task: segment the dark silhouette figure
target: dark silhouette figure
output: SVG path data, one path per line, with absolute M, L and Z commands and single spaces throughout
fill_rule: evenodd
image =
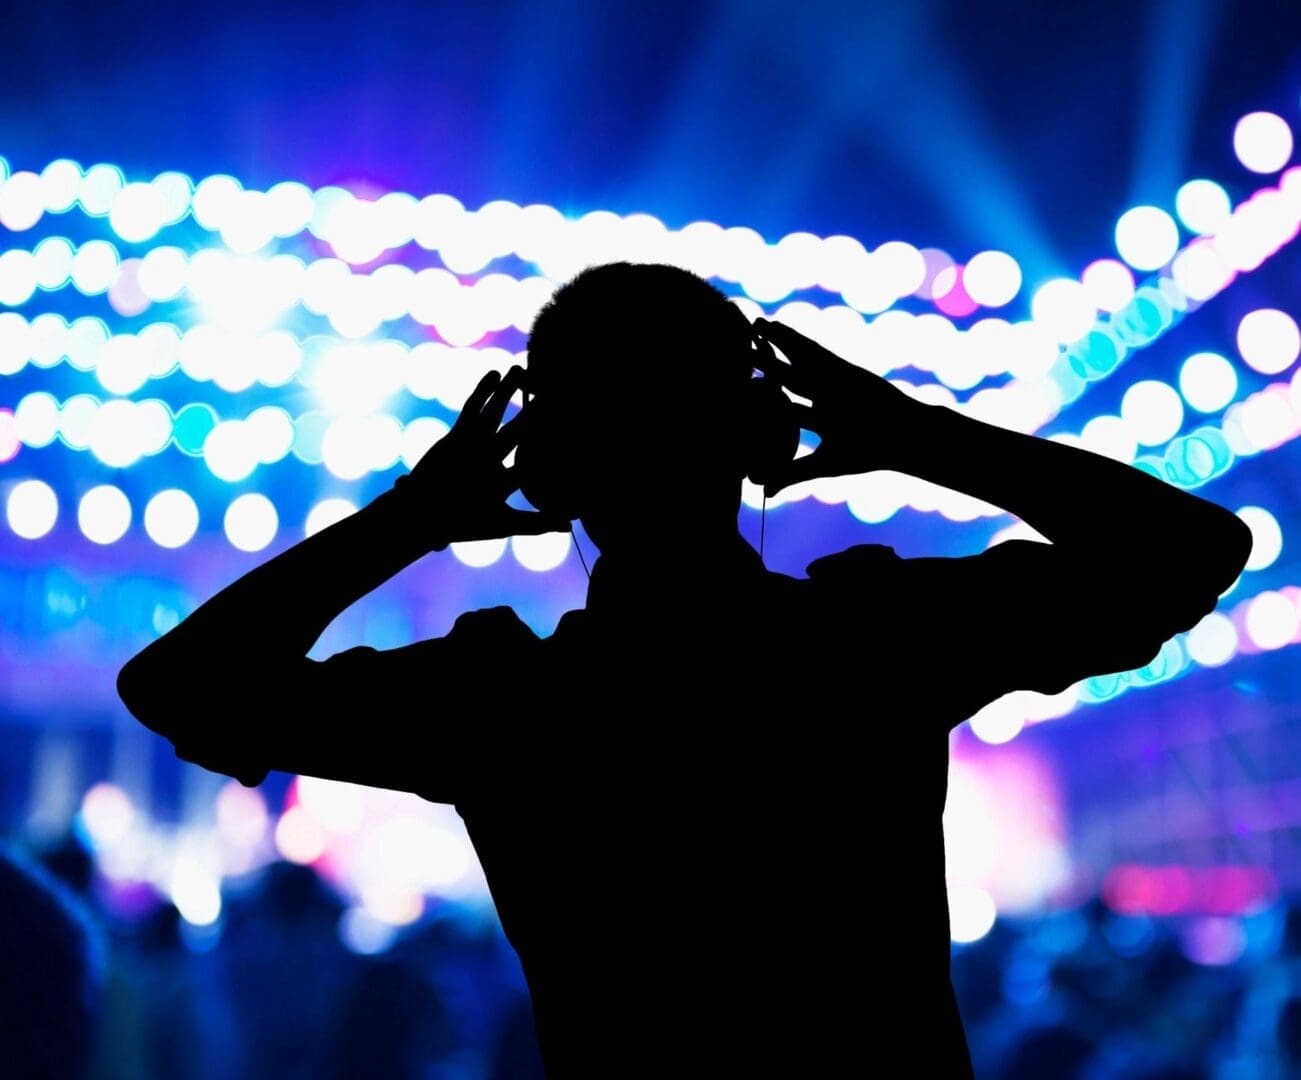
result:
M 942 829 L 950 731 L 986 703 L 1014 689 L 1058 692 L 1082 677 L 1137 668 L 1212 609 L 1246 563 L 1251 533 L 1233 513 L 1109 458 L 983 423 L 945 407 L 924 404 L 782 324 L 747 319 L 707 281 L 670 266 L 619 263 L 588 269 L 558 291 L 531 329 L 528 368 L 483 378 L 451 430 L 408 474 L 359 512 L 282 553 L 225 588 L 122 668 L 117 688 L 134 716 L 172 740 L 180 757 L 255 784 L 272 768 L 406 790 L 458 807 L 480 856 L 505 930 L 523 962 L 545 1065 L 550 1076 L 843 1075 L 889 1053 L 902 1076 L 967 1077 L 971 1068 L 953 991 Z M 565 613 L 553 635 L 540 639 L 506 606 L 464 613 L 447 636 L 388 651 L 356 646 L 319 662 L 305 656 L 332 618 L 413 561 L 456 540 L 565 529 L 579 519 L 598 548 L 585 607 Z M 1006 508 L 1051 542 L 1008 541 L 970 558 L 902 558 L 890 547 L 866 543 L 813 561 L 804 579 L 771 572 L 737 530 L 742 478 L 750 476 L 772 493 L 801 480 L 884 469 L 906 472 Z M 800 427 L 819 435 L 817 451 L 795 459 Z M 523 411 L 502 425 L 512 395 L 524 390 Z M 506 505 L 518 488 L 537 512 Z

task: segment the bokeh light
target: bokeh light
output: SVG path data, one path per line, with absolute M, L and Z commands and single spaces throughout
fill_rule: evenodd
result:
M 1067 279 L 1058 279 L 1047 282 L 1037 290 L 1032 301 L 1032 310 L 1035 322 L 1044 327 L 1059 343 L 1068 344 L 1074 342 L 1085 336 L 1093 326 L 1096 319 L 1096 309 L 1086 288 L 1081 283 Z
M 1283 547 L 1283 535 L 1278 520 L 1269 510 L 1259 506 L 1243 506 L 1236 513 L 1250 529 L 1252 536 L 1252 549 L 1245 566 L 1245 570 L 1252 571 L 1261 570 L 1271 565 L 1278 559 Z
M 1188 357 L 1180 368 L 1179 381 L 1180 392 L 1190 407 L 1202 413 L 1218 412 L 1227 406 L 1235 397 L 1238 389 L 1238 376 L 1233 364 L 1221 355 L 1210 352 L 1201 352 Z
M 1232 210 L 1231 202 L 1225 189 L 1215 182 L 1204 179 L 1196 179 L 1187 182 L 1180 187 L 1176 195 L 1176 211 L 1183 224 L 1192 232 L 1205 235 L 1215 233 L 1228 221 Z
M 1183 403 L 1178 393 L 1169 384 L 1156 380 L 1145 380 L 1134 384 L 1123 395 L 1121 407 L 1121 416 L 1140 444 L 1152 447 L 1167 442 L 1177 434 L 1183 422 Z
M 1149 271 L 1159 269 L 1173 258 L 1178 248 L 1179 240 L 1177 226 L 1169 214 L 1160 208 L 1152 206 L 1139 206 L 1126 211 L 1117 222 L 1115 233 L 1116 248 L 1123 259 L 1135 269 Z
M 968 295 L 978 304 L 988 307 L 1002 307 L 1015 298 L 1021 287 L 1022 275 L 1020 267 L 1013 257 L 1003 252 L 991 250 L 978 253 L 969 260 L 963 271 L 962 282 Z
M 146 532 L 155 543 L 164 548 L 172 549 L 181 547 L 195 535 L 199 524 L 199 511 L 194 499 L 186 492 L 173 488 L 159 492 L 150 499 L 145 508 L 144 521 Z
M 1267 374 L 1277 374 L 1292 366 L 1301 351 L 1301 334 L 1294 319 L 1285 312 L 1275 309 L 1260 309 L 1244 315 L 1237 329 L 1237 346 L 1244 361 L 1255 370 Z
M 15 534 L 25 539 L 36 540 L 48 534 L 54 526 L 58 515 L 58 500 L 52 488 L 42 480 L 30 479 L 18 483 L 10 490 L 6 504 L 6 515 L 10 527 Z
M 1242 164 L 1251 171 L 1264 174 L 1276 172 L 1284 167 L 1291 158 L 1293 150 L 1293 134 L 1287 122 L 1277 114 L 1261 111 L 1248 114 L 1240 119 L 1234 129 L 1233 138 L 1234 151 Z
M 232 501 L 224 516 L 223 527 L 227 537 L 233 546 L 245 552 L 258 552 L 265 548 L 275 537 L 278 527 L 278 516 L 274 505 L 268 497 L 260 493 L 254 492 L 241 495 Z
M 132 514 L 130 503 L 126 495 L 117 487 L 106 484 L 93 487 L 83 495 L 78 505 L 78 522 L 82 532 L 92 542 L 103 545 L 115 542 L 125 534 L 130 524 Z
M 1296 605 L 1283 593 L 1271 590 L 1259 594 L 1249 602 L 1246 609 L 1245 626 L 1248 635 L 1253 643 L 1262 650 L 1278 649 L 1290 643 L 1296 635 L 1300 625 Z
M 1133 274 L 1125 264 L 1113 259 L 1099 259 L 1087 266 L 1081 276 L 1081 282 L 1090 300 L 1097 309 L 1110 313 L 1119 311 L 1134 297 L 1135 287 Z

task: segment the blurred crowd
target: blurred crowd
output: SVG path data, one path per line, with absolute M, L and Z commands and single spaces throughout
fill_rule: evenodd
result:
M 73 839 L 39 853 L 0 846 L 0 1071 L 19 1080 L 215 1080 L 227 1077 L 330 1080 L 482 1080 L 541 1077 L 527 994 L 517 960 L 489 912 L 452 903 L 434 907 L 379 952 L 357 952 L 339 932 L 345 906 L 309 867 L 274 863 L 225 900 L 220 923 L 203 929 L 188 925 L 165 896 L 145 896 L 129 918 L 103 904 L 92 858 Z M 1097 901 L 1029 920 L 1000 919 L 978 942 L 954 948 L 953 978 L 980 1080 L 1277 1080 L 1301 1076 L 1301 904 L 1284 904 L 1208 927 L 1116 914 Z M 871 1025 L 871 997 L 865 995 L 862 1075 L 894 1057 Z M 1197 944 L 1210 931 L 1229 941 Z

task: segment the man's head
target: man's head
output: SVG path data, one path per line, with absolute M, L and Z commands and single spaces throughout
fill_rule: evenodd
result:
M 750 325 L 741 310 L 720 291 L 692 272 L 668 265 L 619 263 L 588 268 L 558 290 L 534 321 L 529 341 L 525 415 L 518 456 L 523 494 L 539 509 L 581 519 L 599 546 L 647 529 L 655 511 L 672 500 L 676 514 L 735 525 L 741 479 L 753 468 L 756 417 Z

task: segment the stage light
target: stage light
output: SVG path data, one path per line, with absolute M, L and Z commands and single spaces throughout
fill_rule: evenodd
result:
M 1283 311 L 1272 309 L 1260 309 L 1247 314 L 1240 321 L 1237 333 L 1237 345 L 1242 358 L 1251 368 L 1264 374 L 1278 374 L 1292 365 L 1301 351 L 1301 333 L 1292 317 Z
M 159 220 L 162 225 L 174 224 L 180 221 L 189 213 L 194 187 L 192 180 L 184 174 L 176 171 L 167 171 L 156 176 L 151 183 L 158 199 Z
M 208 434 L 203 445 L 203 457 L 212 475 L 229 482 L 239 482 L 251 475 L 259 462 L 253 440 L 243 420 L 219 421 Z
M 116 313 L 125 317 L 132 317 L 140 314 L 149 307 L 150 301 L 141 288 L 138 281 L 138 271 L 142 261 L 138 258 L 129 258 L 122 261 L 117 278 L 108 291 L 109 304 Z
M 315 210 L 311 189 L 299 182 L 285 181 L 273 185 L 266 193 L 266 212 L 274 235 L 283 238 L 292 236 L 307 228 Z
M 339 498 L 326 498 L 317 503 L 308 514 L 305 525 L 305 535 L 309 537 L 344 519 L 357 511 L 356 505 L 347 499 Z
M 1176 256 L 1172 265 L 1173 281 L 1190 300 L 1203 301 L 1217 294 L 1231 282 L 1235 271 L 1227 265 L 1214 245 L 1206 240 L 1194 242 Z
M 278 516 L 274 506 L 266 496 L 259 493 L 246 493 L 233 500 L 225 513 L 223 525 L 227 537 L 234 547 L 246 552 L 257 552 L 267 547 L 275 537 L 278 527 Z
M 247 436 L 258 461 L 263 464 L 271 464 L 281 460 L 289 453 L 294 437 L 294 427 L 292 419 L 288 411 L 278 406 L 262 406 L 252 412 L 244 421 Z
M 96 377 L 102 386 L 111 393 L 119 395 L 130 395 L 144 385 L 149 376 L 149 357 L 140 346 L 137 338 L 131 334 L 118 334 L 109 338 L 100 351 L 95 371 Z
M 313 314 L 324 315 L 337 307 L 352 273 L 348 265 L 337 258 L 316 259 L 306 266 L 301 284 L 303 306 Z M 418 281 L 431 271 L 424 271 L 417 275 Z M 448 274 L 440 269 L 439 273 Z
M 312 863 L 325 852 L 327 844 L 326 834 L 319 824 L 301 806 L 294 806 L 287 809 L 277 822 L 274 835 L 277 849 L 287 861 L 303 865 Z
M 22 444 L 17 432 L 13 414 L 10 410 L 0 408 L 0 465 L 9 462 L 17 455 Z
M 406 316 L 409 312 L 414 298 L 415 282 L 415 271 L 402 263 L 391 263 L 375 269 L 370 276 L 375 290 L 377 310 L 382 321 L 393 321 Z
M 71 275 L 74 286 L 85 295 L 97 295 L 106 292 L 116 280 L 119 272 L 119 258 L 116 249 L 104 240 L 91 240 L 81 245 L 73 257 Z
M 492 565 L 500 559 L 506 550 L 508 541 L 504 538 L 491 538 L 493 539 L 454 542 L 449 545 L 451 552 L 459 562 L 469 567 L 482 568 Z
M 153 455 L 162 451 L 170 442 L 173 431 L 173 416 L 168 406 L 161 399 L 151 398 L 136 403 L 134 408 L 137 448 L 142 455 Z
M 90 787 L 83 795 L 80 810 L 81 821 L 94 847 L 98 849 L 114 845 L 128 835 L 135 820 L 135 811 L 129 798 L 123 790 L 112 783 L 102 781 Z
M 30 300 L 37 288 L 37 267 L 35 258 L 31 252 L 20 249 L 11 249 L 0 254 L 0 304 L 12 307 L 20 306 Z
M 199 511 L 192 497 L 182 490 L 173 488 L 159 492 L 150 499 L 145 508 L 144 521 L 146 532 L 155 543 L 164 548 L 173 549 L 181 547 L 193 537 L 199 525 Z
M 73 321 L 69 327 L 66 344 L 68 361 L 71 366 L 80 371 L 92 371 L 97 363 L 99 354 L 109 337 L 109 332 L 105 323 L 99 318 L 84 316 Z
M 1183 403 L 1177 392 L 1168 384 L 1155 380 L 1145 380 L 1134 384 L 1124 394 L 1121 405 L 1121 417 L 1140 445 L 1157 446 L 1167 442 L 1177 434 L 1183 422 Z
M 1187 182 L 1180 187 L 1176 196 L 1176 211 L 1183 224 L 1192 232 L 1205 235 L 1214 233 L 1228 221 L 1232 211 L 1232 206 L 1227 192 L 1217 183 L 1204 179 L 1195 179 Z
M 367 441 L 368 427 L 362 417 L 342 417 L 331 422 L 325 431 L 321 443 L 322 462 L 333 475 L 344 480 L 357 480 L 371 470 L 372 448 Z
M 511 549 L 518 562 L 527 569 L 537 572 L 549 571 L 563 564 L 569 552 L 571 544 L 571 537 L 569 532 L 554 532 L 535 535 L 519 535 L 511 538 Z
M 49 533 L 57 520 L 58 504 L 54 491 L 43 481 L 32 479 L 19 482 L 10 490 L 6 505 L 6 515 L 11 530 L 19 537 L 30 540 L 38 539 Z
M 27 446 L 37 448 L 49 445 L 57 436 L 59 412 L 58 401 L 49 393 L 38 391 L 27 394 L 19 401 L 14 412 L 14 421 L 19 438 Z
M 1238 377 L 1233 365 L 1224 357 L 1212 352 L 1201 352 L 1188 357 L 1181 366 L 1179 378 L 1180 391 L 1190 407 L 1202 413 L 1218 412 L 1227 406 L 1235 397 L 1238 387 Z
M 0 312 L 0 376 L 15 374 L 23 369 L 31 358 L 32 348 L 32 334 L 30 324 L 22 315 L 12 312 Z
M 952 941 L 962 944 L 972 943 L 984 937 L 992 928 L 996 920 L 997 910 L 993 900 L 985 890 L 973 885 L 963 885 L 950 888 L 948 898 Z
M 50 236 L 39 242 L 34 249 L 36 285 L 45 290 L 56 290 L 64 287 L 70 278 L 74 254 L 74 248 L 68 239 L 58 236 Z
M 40 176 L 27 170 L 13 173 L 7 180 L 0 182 L 0 225 L 13 232 L 25 231 L 35 226 L 45 212 L 45 194 Z
M 1021 287 L 1022 275 L 1019 265 L 1013 257 L 1003 252 L 992 250 L 979 253 L 969 260 L 962 274 L 962 283 L 968 295 L 979 304 L 989 307 L 1002 307 L 1015 298 Z
M 1139 206 L 1131 209 L 1121 216 L 1116 225 L 1115 236 L 1116 247 L 1122 258 L 1136 269 L 1148 271 L 1159 269 L 1174 257 L 1179 245 L 1178 228 L 1168 213 L 1154 206 Z
M 163 378 L 178 367 L 181 336 L 180 331 L 175 325 L 168 323 L 152 323 L 142 328 L 136 336 L 145 356 L 150 378 Z
M 207 231 L 218 231 L 234 208 L 243 189 L 239 181 L 232 177 L 224 175 L 214 175 L 199 182 L 195 189 L 191 202 L 192 213 L 196 222 Z
M 103 217 L 109 214 L 114 201 L 125 185 L 125 178 L 121 170 L 115 166 L 107 164 L 97 164 L 87 170 L 81 181 L 78 194 L 78 200 L 86 214 L 93 217 Z
M 130 183 L 125 185 L 114 201 L 109 216 L 110 226 L 122 240 L 133 243 L 141 243 L 154 237 L 163 225 L 167 208 L 162 193 L 150 183 Z
M 83 178 L 81 168 L 76 162 L 66 159 L 59 159 L 46 166 L 40 174 L 45 210 L 49 212 L 60 213 L 70 210 L 76 203 Z
M 1137 442 L 1133 431 L 1123 419 L 1116 416 L 1102 415 L 1087 422 L 1081 432 L 1082 445 L 1088 450 L 1128 464 L 1132 462 L 1137 451 Z
M 1198 664 L 1205 667 L 1216 667 L 1225 664 L 1236 655 L 1238 647 L 1237 631 L 1232 620 L 1220 612 L 1211 612 L 1205 616 L 1185 636 L 1184 643 L 1190 657 Z
M 908 296 L 919 288 L 926 274 L 926 264 L 919 250 L 912 245 L 902 241 L 890 241 L 879 246 L 872 253 L 872 258 L 896 297 Z
M 444 422 L 434 417 L 416 417 L 407 424 L 403 430 L 401 448 L 401 459 L 408 469 L 413 468 L 431 447 L 449 431 L 449 426 Z
M 1099 259 L 1087 266 L 1081 276 L 1081 282 L 1093 305 L 1101 311 L 1113 313 L 1124 307 L 1134 297 L 1135 287 L 1132 271 L 1122 263 L 1113 259 Z
M 78 504 L 78 523 L 84 535 L 94 543 L 104 545 L 113 543 L 122 537 L 128 529 L 131 519 L 131 506 L 125 494 L 115 486 L 105 484 L 94 487 L 85 493 Z
M 143 258 L 137 276 L 140 287 L 149 300 L 162 302 L 174 299 L 185 289 L 188 272 L 188 261 L 184 252 L 177 247 L 164 246 L 151 249 Z
M 982 707 L 969 721 L 970 730 L 983 742 L 993 745 L 999 745 L 1010 741 L 1024 729 L 1025 720 L 1017 695 L 1013 693 L 1004 695 Z
M 69 327 L 63 317 L 54 313 L 45 313 L 34 318 L 30 324 L 28 343 L 30 351 L 30 360 L 36 366 L 42 368 L 51 368 L 57 365 L 65 354 Z
M 972 314 L 979 305 L 970 295 L 965 286 L 965 268 L 956 265 L 938 274 L 933 286 L 933 302 L 938 309 L 946 315 L 959 318 Z
M 177 859 L 171 874 L 168 889 L 170 897 L 178 912 L 187 923 L 196 926 L 208 926 L 216 922 L 222 911 L 221 898 L 217 883 L 194 858 L 182 857 Z
M 1248 114 L 1238 121 L 1233 134 L 1233 146 L 1238 159 L 1248 169 L 1254 172 L 1264 174 L 1276 172 L 1285 166 L 1291 157 L 1293 150 L 1293 136 L 1290 127 L 1283 118 L 1275 114 L 1261 111 Z
M 1257 595 L 1247 604 L 1245 622 L 1246 631 L 1252 642 L 1261 650 L 1274 650 L 1289 644 L 1296 635 L 1299 627 L 1297 607 L 1281 592 L 1267 591 Z
M 247 190 L 237 192 L 229 196 L 229 202 L 218 213 L 221 222 L 219 229 L 222 242 L 236 254 L 251 254 L 260 250 L 270 243 L 274 237 L 276 224 L 274 210 L 264 192 Z
M 1097 312 L 1085 287 L 1078 282 L 1068 279 L 1058 279 L 1047 282 L 1036 291 L 1031 305 L 1034 321 L 1045 328 L 1058 343 L 1069 344 L 1085 336 L 1094 325 Z
M 89 451 L 104 464 L 112 468 L 126 468 L 138 461 L 143 452 L 142 439 L 135 403 L 121 398 L 103 403 L 96 411 L 91 423 Z
M 950 268 L 955 266 L 955 260 L 946 252 L 941 249 L 928 247 L 920 250 L 926 269 L 922 283 L 913 295 L 921 299 L 932 300 L 937 293 L 936 282 L 940 275 Z M 815 284 L 819 283 L 826 276 L 819 265 L 819 277 Z M 831 290 L 838 292 L 839 288 Z
M 1245 506 L 1237 510 L 1237 514 L 1251 530 L 1253 543 L 1250 554 L 1244 568 L 1249 571 L 1261 570 L 1273 564 L 1281 552 L 1283 544 L 1283 535 L 1277 519 L 1267 510 L 1258 506 Z
M 302 354 L 299 344 L 292 335 L 284 331 L 274 331 L 258 337 L 253 347 L 253 358 L 257 381 L 268 387 L 278 387 L 288 384 L 299 372 L 302 362 Z
M 70 448 L 78 450 L 89 450 L 91 432 L 95 415 L 100 405 L 99 400 L 91 395 L 83 393 L 68 397 L 59 413 L 58 428 L 58 437 Z

